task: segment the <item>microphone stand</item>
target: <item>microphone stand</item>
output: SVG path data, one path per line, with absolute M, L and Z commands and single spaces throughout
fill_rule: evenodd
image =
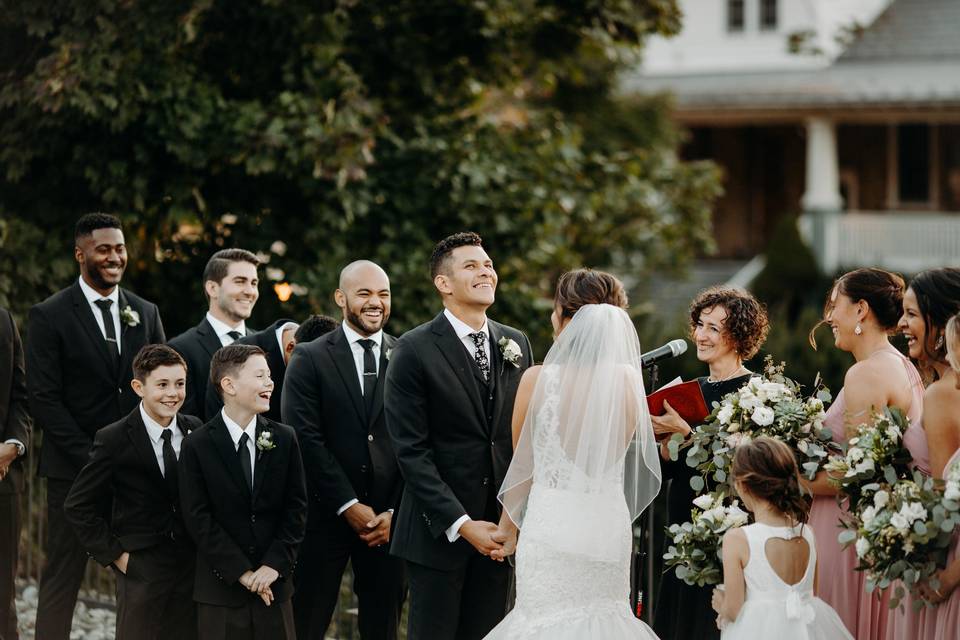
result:
M 650 503 L 640 520 L 640 529 L 641 533 L 637 550 L 634 554 L 632 572 L 631 608 L 635 616 L 642 619 L 652 626 L 654 609 L 652 599 L 655 569 L 654 558 L 654 535 L 653 528 L 655 520 L 655 501 Z M 651 393 L 655 390 L 658 382 L 659 372 L 658 365 L 654 363 L 644 368 L 649 376 Z

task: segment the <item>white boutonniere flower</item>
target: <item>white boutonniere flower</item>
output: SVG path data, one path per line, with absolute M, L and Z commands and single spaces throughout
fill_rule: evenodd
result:
M 501 354 L 505 362 L 511 363 L 514 367 L 519 368 L 519 361 L 522 355 L 522 352 L 518 344 L 513 340 L 503 336 L 498 342 L 501 352 Z
M 388 362 L 390 359 L 393 348 L 387 348 L 384 353 L 384 357 Z
M 130 305 L 126 305 L 120 312 L 120 318 L 123 324 L 127 326 L 134 327 L 140 325 L 140 318 L 139 313 L 131 308 Z
M 272 432 L 264 429 L 258 437 L 256 441 L 256 447 L 261 452 L 266 452 L 274 449 L 276 445 L 272 438 Z

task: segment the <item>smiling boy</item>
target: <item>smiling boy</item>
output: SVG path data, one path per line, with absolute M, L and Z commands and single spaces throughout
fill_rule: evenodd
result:
M 179 496 L 177 458 L 185 434 L 201 425 L 198 419 L 177 413 L 183 403 L 187 374 L 186 365 L 178 353 L 165 345 L 147 345 L 140 350 L 133 362 L 134 379 L 130 385 L 142 401 L 129 415 L 97 432 L 88 464 L 80 471 L 63 508 L 86 552 L 104 566 L 113 566 L 117 574 L 117 639 L 195 638 L 195 609 L 191 594 L 195 550 L 182 521 Z
M 212 640 L 277 639 L 296 638 L 290 600 L 293 590 L 292 574 L 306 525 L 307 503 L 303 467 L 294 429 L 261 416 L 269 409 L 273 386 L 264 351 L 253 345 L 229 345 L 216 352 L 210 364 L 210 378 L 224 405 L 220 413 L 184 441 L 181 469 L 181 494 L 186 525 L 197 544 L 197 566 L 193 593 L 197 605 L 199 637 Z

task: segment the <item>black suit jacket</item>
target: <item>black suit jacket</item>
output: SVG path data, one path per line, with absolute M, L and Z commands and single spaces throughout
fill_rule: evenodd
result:
M 119 309 L 129 307 L 139 315 L 139 322 L 135 327 L 121 323 L 121 355 L 119 368 L 112 363 L 103 334 L 79 285 L 76 281 L 72 286 L 58 292 L 30 310 L 26 350 L 27 379 L 32 415 L 44 434 L 39 463 L 40 475 L 51 478 L 71 480 L 87 462 L 94 435 L 100 427 L 117 421 L 139 404 L 139 398 L 130 387 L 133 359 L 142 346 L 166 341 L 157 306 L 121 288 L 119 292 Z
M 108 566 L 124 552 L 135 552 L 169 540 L 192 548 L 192 544 L 183 525 L 179 496 L 172 493 L 161 471 L 138 406 L 126 417 L 99 430 L 96 434 L 88 463 L 77 476 L 64 505 L 65 512 L 84 548 L 102 565 Z M 199 419 L 178 413 L 176 426 L 185 434 L 201 426 Z
M 396 339 L 384 333 L 380 351 L 377 382 L 370 414 L 367 414 L 353 354 L 345 333 L 341 327 L 313 341 L 296 347 L 289 365 L 283 404 L 283 421 L 296 429 L 307 474 L 307 483 L 310 500 L 310 528 L 335 518 L 338 509 L 352 499 L 357 499 L 379 513 L 398 506 L 402 483 L 392 444 L 386 430 L 383 408 L 384 379 L 389 366 L 387 355 L 396 343 Z
M 286 365 L 280 345 L 276 337 L 276 331 L 289 322 L 294 322 L 289 319 L 279 319 L 268 328 L 246 336 L 237 340 L 234 344 L 244 344 L 257 346 L 264 350 L 274 386 L 270 401 L 270 409 L 264 414 L 268 419 L 281 422 L 281 403 L 286 369 Z M 222 409 L 223 404 L 207 374 L 207 387 L 205 391 L 205 405 L 204 414 L 209 420 Z
M 214 353 L 222 347 L 222 343 L 205 316 L 198 325 L 171 339 L 167 344 L 181 354 L 188 366 L 186 396 L 181 412 L 205 419 L 210 419 L 205 414 L 205 401 L 210 369 L 210 361 Z M 249 328 L 245 331 L 248 336 L 253 333 Z
M 257 452 L 252 496 L 243 475 L 236 450 L 222 416 L 218 415 L 186 438 L 182 447 L 180 461 L 180 487 L 185 523 L 197 546 L 197 564 L 194 588 L 194 600 L 206 604 L 235 607 L 245 605 L 249 599 L 259 597 L 247 591 L 238 581 L 242 573 L 267 565 L 278 571 L 280 578 L 271 586 L 275 600 L 281 602 L 289 599 L 293 591 L 291 575 L 296 564 L 297 552 L 305 534 L 307 502 L 302 463 L 295 432 L 291 427 L 258 416 L 255 441 L 265 429 L 271 431 L 275 449 Z
M 9 439 L 16 439 L 29 449 L 31 445 L 30 439 L 32 426 L 28 410 L 28 400 L 22 343 L 14 320 L 6 309 L 0 308 L 0 444 Z M 24 486 L 23 469 L 24 458 L 20 457 L 12 463 L 5 479 L 0 482 L 0 495 L 5 495 L 22 492 Z
M 442 312 L 434 319 L 401 336 L 393 350 L 386 378 L 385 399 L 386 419 L 405 484 L 391 545 L 391 553 L 413 562 L 439 569 L 454 569 L 463 565 L 475 551 L 462 537 L 451 545 L 444 532 L 463 514 L 482 520 L 489 511 L 500 507 L 490 503 L 502 483 L 512 455 L 511 421 L 515 394 L 523 371 L 533 363 L 530 342 L 522 332 L 488 319 L 493 397 L 489 404 L 480 390 L 484 388 L 478 367 Z M 517 342 L 523 354 L 516 365 L 503 361 L 498 343 L 504 337 Z

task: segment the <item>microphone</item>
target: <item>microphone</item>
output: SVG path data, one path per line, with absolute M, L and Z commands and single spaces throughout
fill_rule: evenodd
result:
M 663 360 L 679 356 L 687 351 L 687 344 L 685 340 L 681 339 L 676 339 L 658 348 L 641 355 L 641 363 L 643 368 L 649 367 Z

